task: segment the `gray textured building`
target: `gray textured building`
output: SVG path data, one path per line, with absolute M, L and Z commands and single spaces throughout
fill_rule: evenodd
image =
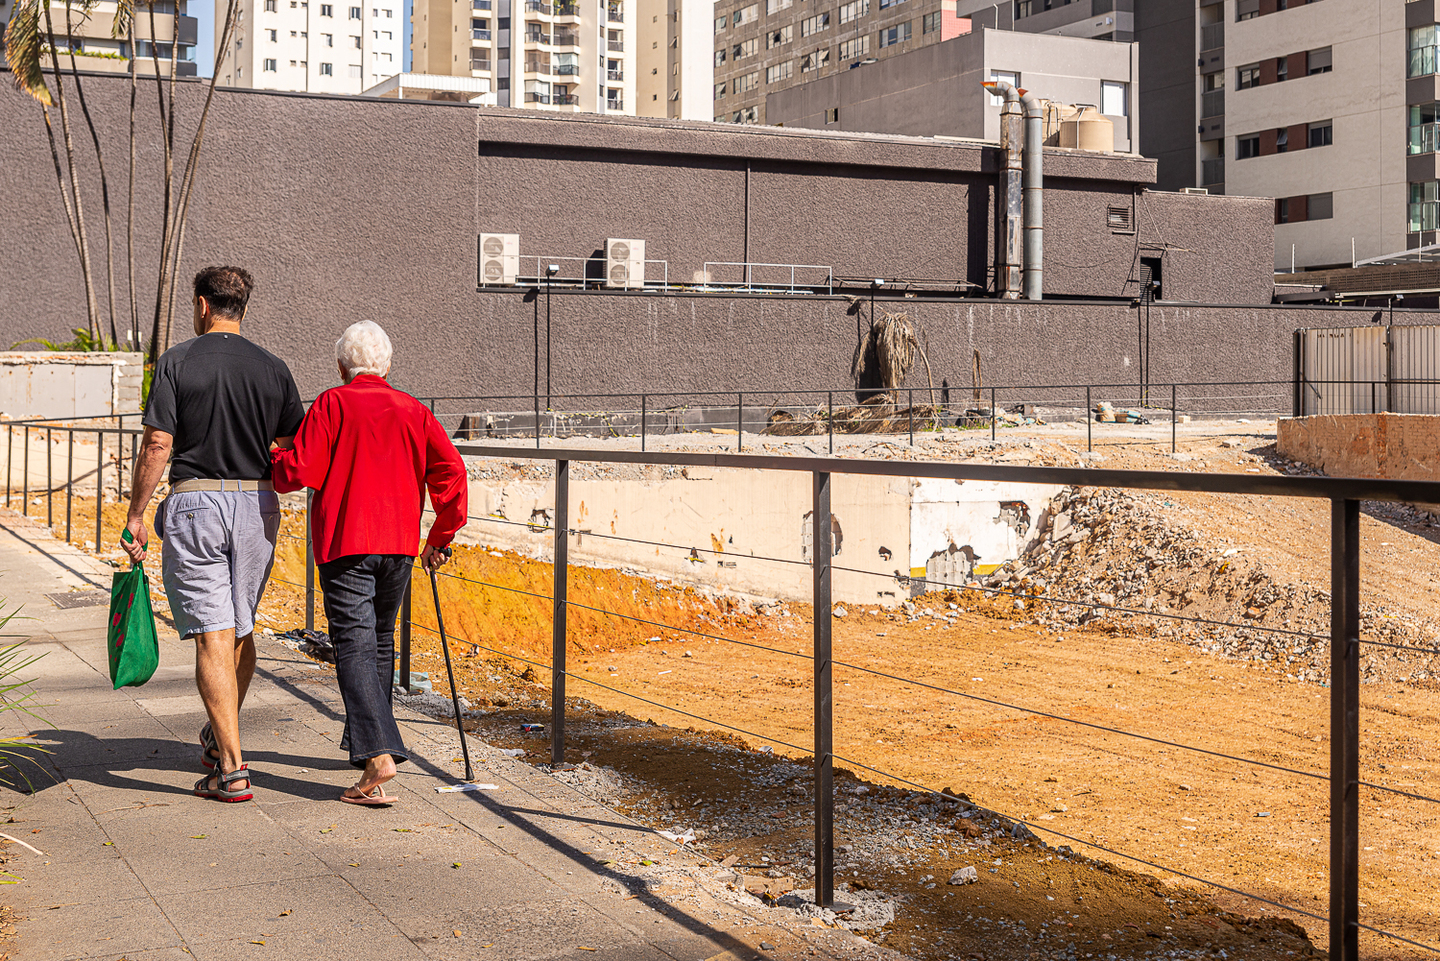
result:
M 210 117 L 208 144 L 246 143 L 244 152 L 207 148 L 193 199 L 182 276 L 214 262 L 244 264 L 258 279 L 247 327 L 262 344 L 288 358 L 306 394 L 333 383 L 329 346 L 350 319 L 374 318 L 395 336 L 397 384 L 424 395 L 528 395 L 538 366 L 556 393 L 844 386 L 873 277 L 884 279 L 877 306 L 908 311 L 925 333 L 937 380 L 968 384 L 973 350 L 981 352 L 988 383 L 1123 382 L 1134 378 L 1137 281 L 1147 267 L 1163 276 L 1162 303 L 1152 310 L 1153 377 L 1192 380 L 1272 379 L 1287 376 L 1291 330 L 1335 322 L 1329 313 L 1274 309 L 1269 258 L 1274 232 L 1271 201 L 1154 191 L 1155 163 L 1137 156 L 1046 152 L 1046 301 L 995 300 L 997 147 L 984 143 L 596 116 L 577 117 L 449 103 L 303 95 L 220 88 Z M 28 240 L 9 251 L 9 271 L 27 283 L 0 284 L 0 338 L 61 337 L 84 315 L 84 298 L 37 105 L 0 83 L 0 166 L 13 190 L 34 202 L 0 209 L 0 229 Z M 643 289 L 535 285 L 535 263 L 603 255 L 609 238 L 643 239 L 651 265 Z M 716 289 L 717 261 L 825 265 L 835 292 Z M 127 141 L 128 78 L 95 76 L 88 93 L 106 150 L 122 155 Z M 476 240 L 485 233 L 518 234 L 519 282 L 481 285 Z M 153 285 L 159 205 L 140 204 L 135 227 L 140 285 Z M 206 88 L 186 81 L 177 90 L 180 118 L 194 118 Z M 534 183 L 567 184 L 564 205 L 535 203 Z M 147 163 L 137 184 L 141 197 L 154 197 L 160 172 Z M 100 210 L 98 187 L 90 177 L 87 210 Z M 116 298 L 129 304 L 122 270 Z

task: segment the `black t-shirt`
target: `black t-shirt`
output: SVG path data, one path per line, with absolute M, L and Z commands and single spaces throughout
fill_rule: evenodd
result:
M 274 438 L 295 435 L 304 414 L 298 391 L 288 367 L 283 361 L 237 334 L 212 332 L 170 348 L 157 361 L 143 424 L 174 436 L 171 480 L 206 479 L 262 480 L 271 478 L 269 447 Z

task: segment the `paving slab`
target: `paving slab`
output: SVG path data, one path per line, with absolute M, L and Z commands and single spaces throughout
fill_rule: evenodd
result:
M 0 509 L 0 561 L 11 603 L 24 603 L 23 648 L 46 656 L 29 672 L 50 725 L 0 711 L 6 732 L 27 732 L 51 753 L 40 758 L 33 793 L 0 787 L 0 820 L 35 852 L 0 839 L 18 883 L 4 889 L 19 921 L 13 961 L 150 961 L 380 957 L 388 960 L 589 958 L 634 961 L 702 961 L 729 953 L 736 958 L 896 957 L 842 931 L 817 932 L 803 920 L 723 890 L 710 864 L 525 764 L 472 739 L 477 779 L 496 787 L 476 792 L 437 793 L 435 788 L 460 782 L 458 733 L 448 724 L 399 708 L 397 718 L 414 755 L 389 788 L 401 801 L 387 810 L 358 807 L 337 800 L 356 776 L 339 744 L 345 718 L 332 667 L 315 664 L 271 639 L 259 639 L 259 663 L 241 720 L 245 755 L 254 775 L 255 801 L 229 805 L 195 797 L 191 788 L 202 772 L 196 735 L 206 716 L 193 684 L 194 648 L 161 622 L 161 668 L 147 686 L 114 691 L 107 680 L 104 606 L 60 608 L 45 593 L 107 587 L 113 568 L 53 539 L 43 528 Z M 758 951 L 759 931 L 778 948 Z

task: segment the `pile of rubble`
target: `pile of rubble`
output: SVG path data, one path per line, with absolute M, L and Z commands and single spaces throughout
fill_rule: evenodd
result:
M 997 594 L 1012 610 L 1050 628 L 1115 624 L 1193 645 L 1208 654 L 1263 662 L 1300 681 L 1328 681 L 1330 593 L 1307 585 L 1279 583 L 1258 560 L 1169 521 L 1163 495 L 1137 494 L 1109 489 L 1065 489 L 1042 515 L 1038 537 L 1023 556 L 1002 566 L 982 584 L 1008 593 Z M 1436 624 L 1379 605 L 1361 605 L 1361 638 L 1432 650 L 1440 646 Z M 1440 677 L 1440 655 L 1363 645 L 1361 673 L 1366 680 L 1422 680 Z

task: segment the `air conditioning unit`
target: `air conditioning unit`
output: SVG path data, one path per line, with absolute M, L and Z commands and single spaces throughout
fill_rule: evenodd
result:
M 633 239 L 608 239 L 606 243 L 606 265 L 605 286 L 612 288 L 643 288 L 645 283 L 645 241 Z
M 515 286 L 519 271 L 519 234 L 481 234 L 479 238 L 479 278 L 481 286 Z
M 1202 187 L 1185 187 L 1181 189 L 1182 193 L 1198 195 L 1209 195 L 1209 189 Z

